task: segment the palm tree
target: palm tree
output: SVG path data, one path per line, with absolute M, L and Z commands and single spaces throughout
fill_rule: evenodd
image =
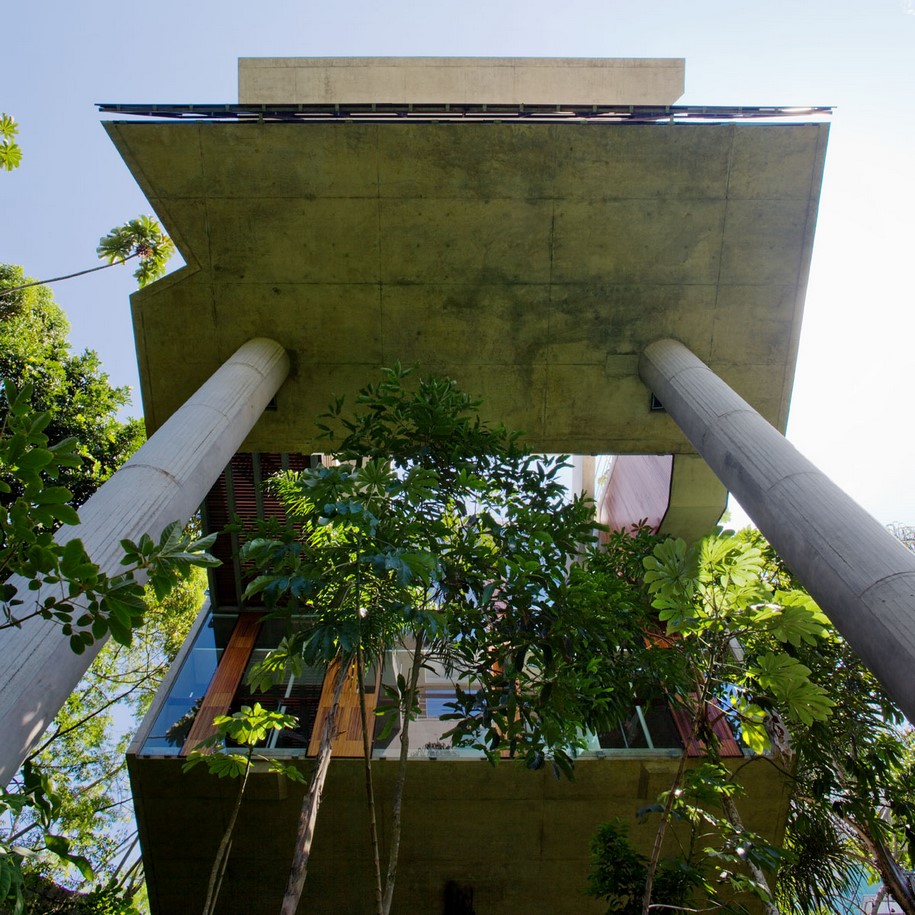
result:
M 162 230 L 158 222 L 150 216 L 140 216 L 114 228 L 100 239 L 97 251 L 99 258 L 107 260 L 106 264 L 96 267 L 44 280 L 38 280 L 1 290 L 0 297 L 6 297 L 13 293 L 29 287 L 48 284 L 88 274 L 135 259 L 139 259 L 139 265 L 133 273 L 141 288 L 164 275 L 167 262 L 174 252 L 174 243 Z

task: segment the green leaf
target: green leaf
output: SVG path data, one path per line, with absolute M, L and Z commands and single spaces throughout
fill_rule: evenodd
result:
M 70 841 L 61 835 L 45 834 L 45 845 L 47 849 L 62 859 L 75 866 L 86 880 L 91 880 L 94 876 L 94 872 L 88 859 L 83 856 L 69 853 Z
M 58 486 L 54 486 L 46 488 L 36 495 L 33 501 L 38 505 L 54 505 L 68 502 L 72 499 L 72 494 L 66 487 Z
M 784 653 L 776 653 L 769 651 L 757 658 L 755 665 L 748 668 L 748 676 L 755 678 L 764 689 L 771 690 L 775 697 L 786 704 L 789 714 L 808 726 L 815 720 L 827 720 L 835 703 L 822 688 L 810 681 L 809 677 L 811 670 L 796 659 Z
M 757 621 L 765 623 L 768 630 L 781 642 L 788 642 L 796 647 L 806 644 L 815 646 L 830 633 L 831 628 L 828 620 L 809 596 L 800 592 L 776 592 L 775 597 L 776 604 L 768 604 L 760 607 L 756 617 Z
M 2 112 L 0 115 L 0 133 L 3 137 L 8 139 L 14 137 L 18 132 L 18 125 L 12 116 Z
M 8 171 L 12 171 L 20 165 L 23 157 L 22 151 L 18 144 L 6 140 L 0 141 L 0 167 Z
M 4 902 L 8 900 L 13 883 L 14 874 L 16 871 L 15 867 L 7 855 L 0 855 L 0 902 Z
M 167 262 L 174 251 L 174 246 L 170 238 L 163 233 L 158 222 L 150 216 L 141 216 L 115 228 L 99 240 L 97 255 L 111 264 L 135 257 L 139 259 L 139 265 L 134 273 L 141 287 L 164 275 Z

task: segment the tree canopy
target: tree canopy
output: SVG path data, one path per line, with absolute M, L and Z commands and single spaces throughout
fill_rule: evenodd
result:
M 905 913 L 915 912 L 910 876 L 915 820 L 913 735 L 895 705 L 757 531 L 711 535 L 692 548 L 673 540 L 642 544 L 645 583 L 651 605 L 685 665 L 662 685 L 671 706 L 685 710 L 705 748 L 706 763 L 693 771 L 681 770 L 656 804 L 645 807 L 641 813 L 662 815 L 652 857 L 640 856 L 628 838 L 637 821 L 606 823 L 594 839 L 591 893 L 607 900 L 609 912 L 646 912 L 648 904 L 735 906 L 722 888 L 749 890 L 761 898 L 768 912 L 845 913 L 862 872 L 880 880 Z M 792 788 L 783 849 L 747 833 L 741 822 L 739 788 L 718 759 L 719 738 L 709 724 L 708 701 L 725 713 L 745 749 L 765 754 Z M 685 842 L 682 855 L 660 857 L 664 822 L 688 822 L 691 836 L 705 835 L 705 842 Z M 658 640 L 645 643 L 644 653 L 657 653 Z
M 0 372 L 4 377 L 0 399 L 0 630 L 34 625 L 36 617 L 58 624 L 76 653 L 111 634 L 112 638 L 9 788 L 0 789 L 0 907 L 6 901 L 17 914 L 33 893 L 32 912 L 46 911 L 59 904 L 65 911 L 131 912 L 129 900 L 142 881 L 138 877 L 124 767 L 124 722 L 143 713 L 201 602 L 204 588 L 201 570 L 192 586 L 182 579 L 194 568 L 216 562 L 206 551 L 213 538 L 200 540 L 176 523 L 167 527 L 158 543 L 145 535 L 136 544 L 123 540 L 124 564 L 117 574 L 107 575 L 93 563 L 78 537 L 62 545 L 53 538 L 58 527 L 79 523 L 76 509 L 143 441 L 139 421 L 118 419 L 117 411 L 127 403 L 127 390 L 112 387 L 92 351 L 73 356 L 66 337 L 68 323 L 46 288 L 31 285 L 0 298 Z M 55 592 L 38 606 L 32 597 L 35 585 L 55 585 Z M 4 286 L 23 279 L 20 268 L 0 268 Z M 100 881 L 88 894 L 71 892 L 73 887 Z M 115 728 L 114 708 L 119 705 L 121 719 Z M 140 579 L 149 576 L 150 585 L 145 590 Z
M 72 438 L 80 458 L 78 465 L 60 469 L 59 483 L 71 491 L 73 504 L 79 507 L 146 439 L 142 422 L 136 419 L 122 419 L 119 414 L 130 402 L 130 388 L 112 386 L 94 350 L 73 353 L 68 338 L 70 323 L 46 286 L 34 286 L 0 297 L 0 378 L 15 379 L 18 385 L 29 384 L 32 389 L 31 404 L 35 411 L 48 413 L 50 420 L 44 432 L 50 442 L 55 443 Z M 0 290 L 20 284 L 26 279 L 20 266 L 0 265 Z M 0 422 L 6 414 L 6 403 L 0 403 Z
M 455 709 L 454 740 L 480 748 L 495 762 L 505 750 L 539 768 L 547 758 L 570 771 L 577 725 L 562 712 L 558 697 L 571 702 L 572 690 L 556 690 L 552 702 L 546 678 L 573 630 L 562 631 L 563 586 L 568 565 L 593 537 L 593 511 L 585 499 L 568 497 L 561 478 L 565 459 L 529 456 L 515 434 L 480 419 L 479 403 L 446 378 L 415 379 L 396 366 L 378 383 L 365 387 L 350 410 L 338 401 L 321 422 L 337 463 L 282 477 L 274 483 L 292 523 L 283 537 L 253 539 L 242 554 L 260 570 L 246 594 L 263 595 L 274 614 L 302 621 L 254 674 L 255 681 L 268 683 L 309 661 L 338 664 L 338 687 L 349 671 L 379 660 L 385 651 L 399 646 L 413 658 L 391 691 L 391 711 L 399 722 L 401 747 L 389 863 L 383 874 L 376 857 L 377 912 L 389 912 L 393 895 L 410 724 L 417 702 L 417 676 L 425 663 L 441 663 L 474 685 L 473 691 L 460 694 Z M 294 912 L 304 877 L 307 850 L 296 858 L 283 911 Z M 322 782 L 316 781 L 306 801 L 300 835 L 310 835 Z M 324 772 L 330 755 L 330 738 L 322 742 Z M 370 751 L 366 742 L 367 784 L 371 780 Z
M 22 153 L 21 147 L 12 139 L 18 134 L 18 125 L 11 115 L 0 113 L 0 151 L 0 168 L 11 171 L 21 165 Z

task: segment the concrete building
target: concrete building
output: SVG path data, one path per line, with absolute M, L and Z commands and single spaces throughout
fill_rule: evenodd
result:
M 399 361 L 450 375 L 482 398 L 491 417 L 523 430 L 534 450 L 617 455 L 602 500 L 606 520 L 619 525 L 648 517 L 664 531 L 696 538 L 716 523 L 730 489 L 909 715 L 915 714 L 915 687 L 907 673 L 915 656 L 915 558 L 783 440 L 828 132 L 820 111 L 676 108 L 685 73 L 679 60 L 242 59 L 238 106 L 104 106 L 105 111 L 150 118 L 108 121 L 106 128 L 188 265 L 131 298 L 149 444 L 86 506 L 80 532 L 92 552 L 190 514 L 206 496 L 210 518 L 245 501 L 252 516 L 272 512 L 256 484 L 267 471 L 315 451 L 313 419 L 336 394 L 352 394 L 383 365 Z M 636 747 L 596 746 L 573 784 L 460 759 L 416 760 L 396 909 L 433 912 L 448 883 L 473 888 L 477 912 L 583 912 L 587 840 L 597 822 L 630 810 L 665 786 L 676 739 L 654 743 L 649 713 L 635 723 Z M 232 788 L 197 775 L 180 778 L 181 718 L 201 699 L 205 710 L 226 709 L 261 637 L 239 601 L 241 570 L 230 563 L 213 588 L 213 616 L 199 621 L 174 675 L 131 750 L 131 771 L 154 912 L 190 911 L 199 905 Z M 283 872 L 299 799 L 296 788 L 263 776 L 256 780 L 222 890 L 225 912 L 275 911 L 280 893 L 267 876 Z M 13 738 L 1 763 L 9 774 L 78 679 L 79 667 L 53 632 L 40 632 L 0 647 L 0 661 L 14 673 L 0 688 L 0 723 Z M 342 759 L 332 766 L 325 821 L 307 887 L 309 911 L 358 911 L 369 890 L 356 875 L 368 851 L 360 818 L 359 763 Z M 787 795 L 766 765 L 744 766 L 757 829 L 778 836 Z M 289 697 L 322 694 L 318 677 L 288 686 Z M 442 686 L 432 674 L 426 696 L 432 710 Z M 390 788 L 390 773 L 380 766 L 381 791 Z

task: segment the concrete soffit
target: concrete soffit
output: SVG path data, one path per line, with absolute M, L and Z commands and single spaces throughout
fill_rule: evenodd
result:
M 490 417 L 522 430 L 534 450 L 587 454 L 675 454 L 665 530 L 695 531 L 718 513 L 724 490 L 700 468 L 693 448 L 665 412 L 652 412 L 636 366 L 643 347 L 662 336 L 682 341 L 780 430 L 786 424 L 828 132 L 823 123 L 536 123 L 519 116 L 485 121 L 376 122 L 343 118 L 314 122 L 187 120 L 106 123 L 106 129 L 186 260 L 188 266 L 131 297 L 145 415 L 151 433 L 242 343 L 258 335 L 281 341 L 293 359 L 291 375 L 244 445 L 244 450 L 306 452 L 316 449 L 314 419 L 338 393 L 350 396 L 394 360 L 450 376 L 482 399 Z M 681 59 L 626 60 L 490 58 L 341 59 L 244 58 L 239 61 L 239 93 L 243 104 L 448 103 L 482 105 L 672 105 L 683 91 L 684 63 Z

